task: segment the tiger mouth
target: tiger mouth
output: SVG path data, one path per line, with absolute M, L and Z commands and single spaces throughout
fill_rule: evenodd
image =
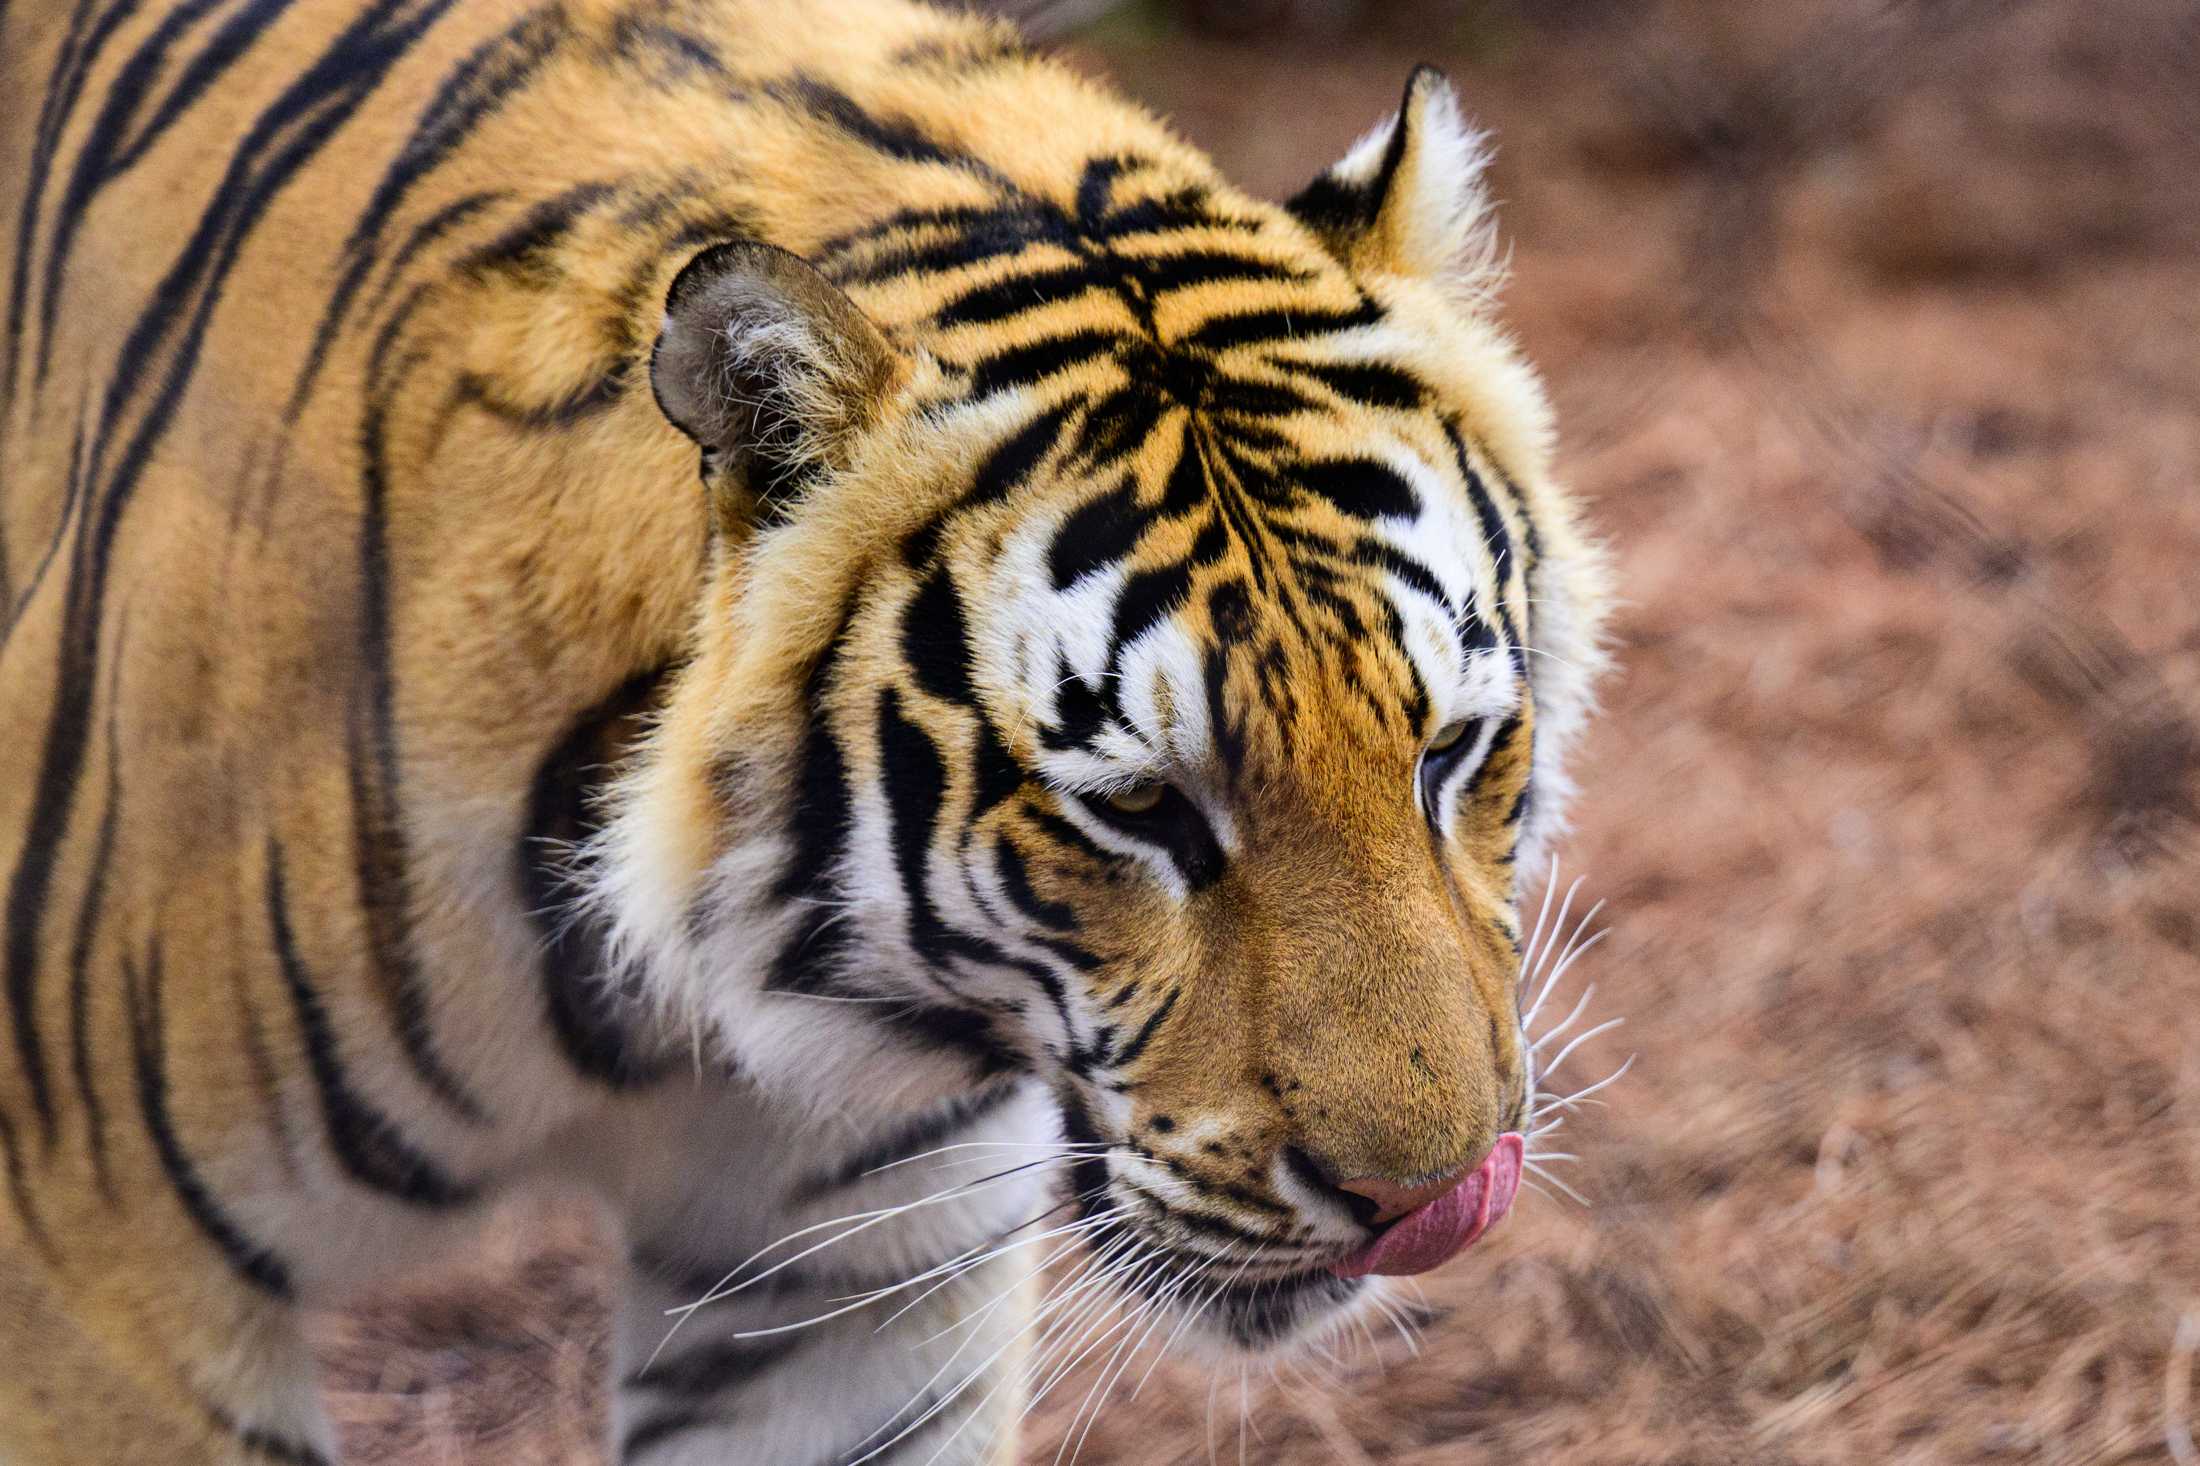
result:
M 1178 1264 L 1137 1276 L 1127 1290 L 1157 1305 L 1188 1316 L 1234 1347 L 1254 1353 L 1269 1351 L 1312 1329 L 1318 1329 L 1363 1294 L 1369 1283 L 1363 1278 L 1341 1276 L 1325 1265 L 1282 1264 L 1257 1272 L 1241 1265 L 1221 1269 L 1199 1254 L 1171 1253 L 1169 1258 Z

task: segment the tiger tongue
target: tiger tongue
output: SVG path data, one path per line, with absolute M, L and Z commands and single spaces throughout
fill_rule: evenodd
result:
M 1332 1265 L 1330 1271 L 1341 1277 L 1418 1274 L 1438 1267 L 1478 1240 L 1488 1228 L 1504 1218 L 1513 1203 L 1520 1179 L 1524 1154 L 1524 1137 L 1513 1132 L 1501 1136 L 1482 1164 L 1454 1188 L 1394 1222 L 1364 1248 Z

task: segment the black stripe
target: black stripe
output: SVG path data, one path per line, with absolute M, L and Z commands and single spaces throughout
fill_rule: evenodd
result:
M 828 1192 L 863 1181 L 871 1172 L 936 1148 L 954 1134 L 967 1129 L 999 1110 L 1022 1092 L 1017 1085 L 1004 1083 L 952 1098 L 949 1102 L 887 1128 L 832 1168 L 811 1175 L 790 1193 L 797 1204 L 816 1200 Z
M 424 109 L 410 136 L 386 169 L 344 245 L 343 273 L 329 299 L 285 413 L 286 422 L 295 420 L 311 391 L 355 295 L 373 266 L 378 239 L 411 190 L 449 159 L 484 119 L 530 82 L 569 32 L 563 4 L 550 3 L 530 12 L 501 33 L 480 44 L 453 69 Z
M 1283 284 L 1302 284 L 1313 278 L 1305 271 L 1283 263 L 1217 250 L 1192 249 L 1166 255 L 1137 258 L 1136 265 L 1139 274 L 1154 294 L 1227 282 L 1256 281 Z
M 888 806 L 890 834 L 906 905 L 907 940 L 919 958 L 937 975 L 955 958 L 1020 972 L 1041 988 L 1059 1013 L 1066 1032 L 1071 1027 L 1062 980 L 1044 965 L 1012 956 L 987 939 L 956 930 L 939 915 L 928 888 L 932 846 L 944 804 L 948 772 L 937 745 L 923 728 L 903 717 L 898 690 L 889 687 L 880 694 L 877 726 L 881 782 Z
M 1276 1231 L 1265 1232 L 1239 1226 L 1226 1218 L 1172 1205 L 1151 1191 L 1135 1182 L 1125 1181 L 1124 1188 L 1167 1218 L 1194 1231 L 1211 1235 L 1236 1243 L 1269 1248 L 1290 1239 Z
M 957 945 L 938 919 L 928 887 L 932 843 L 944 802 L 948 771 L 936 744 L 925 730 L 902 715 L 899 691 L 890 687 L 880 693 L 876 726 L 882 787 L 887 800 L 893 851 L 907 909 L 907 937 L 921 958 L 936 965 L 945 959 Z
M 1339 332 L 1377 323 L 1384 319 L 1381 307 L 1372 300 L 1364 300 L 1359 306 L 1346 310 L 1305 307 L 1280 307 L 1229 314 L 1212 318 L 1177 343 L 1180 349 L 1216 352 L 1256 344 L 1274 344 Z
M 976 699 L 972 665 L 974 653 L 961 600 L 950 573 L 944 566 L 936 568 L 925 578 L 903 612 L 900 641 L 902 655 L 919 687 L 926 693 L 959 706 L 972 706 Z
M 1133 236 L 1213 229 L 1257 234 L 1264 227 L 1258 217 L 1217 214 L 1210 207 L 1211 191 L 1203 185 L 1191 185 L 1153 199 L 1142 200 L 1115 211 L 1093 232 L 1098 239 L 1114 242 Z
M 897 235 L 933 229 L 948 230 L 964 236 L 979 236 L 1037 222 L 1030 205 L 1021 199 L 1010 203 L 977 205 L 968 204 L 900 209 L 884 217 L 828 238 L 810 256 L 821 265 L 832 262 L 849 251 Z
M 248 1236 L 220 1203 L 184 1149 L 168 1108 L 169 1080 L 166 1067 L 161 954 L 156 943 L 142 976 L 127 954 L 123 959 L 124 994 L 131 1032 L 134 1065 L 141 1116 L 165 1175 L 188 1215 L 241 1278 L 277 1299 L 289 1300 L 293 1292 L 289 1267 L 272 1252 Z
M 618 195 L 616 185 L 595 181 L 575 185 L 532 206 L 519 221 L 464 256 L 457 269 L 478 279 L 497 274 L 524 275 L 539 269 L 546 259 L 592 209 Z
M 1364 228 L 1375 212 L 1377 196 L 1363 184 L 1351 183 L 1326 170 L 1285 203 L 1285 210 L 1322 235 L 1348 237 L 1357 230 Z
M 1493 558 L 1497 597 L 1501 605 L 1505 589 L 1510 582 L 1513 559 L 1512 540 L 1504 518 L 1486 484 L 1471 463 L 1464 440 L 1456 423 L 1446 422 L 1445 429 L 1460 473 L 1476 515 L 1486 548 Z
M 731 1417 L 711 1410 L 680 1409 L 664 1412 L 640 1423 L 628 1432 L 621 1446 L 622 1460 L 632 1464 L 657 1447 L 693 1430 L 731 1425 Z
M 870 148 L 898 161 L 948 165 L 975 174 L 1008 191 L 1014 186 L 985 163 L 967 153 L 949 148 L 926 134 L 915 119 L 874 115 L 843 91 L 816 78 L 799 74 L 789 81 L 768 88 L 769 94 L 802 107 L 819 120 L 827 121 Z
M 21 341 L 29 299 L 30 271 L 37 238 L 38 212 L 63 134 L 101 50 L 114 32 L 136 9 L 137 0 L 113 0 L 94 24 L 95 0 L 79 0 L 57 56 L 34 133 L 17 224 L 17 236 L 11 271 L 4 370 L 0 370 L 0 407 L 12 407 L 19 378 Z M 0 433 L 13 414 L 0 410 Z
M 1060 845 L 1082 855 L 1097 865 L 1112 868 L 1120 864 L 1123 858 L 1095 842 L 1073 823 L 1052 811 L 1038 810 L 1029 812 L 1031 821 L 1045 835 Z
M 879 1024 L 900 1033 L 925 1050 L 958 1052 L 971 1066 L 973 1081 L 980 1083 L 1009 1074 L 1024 1072 L 1028 1067 L 1024 1058 L 1002 1040 L 991 1016 L 970 1010 L 917 1002 L 905 1008 L 884 1009 L 874 1017 Z
M 973 824 L 987 812 L 1020 792 L 1026 781 L 1025 771 L 1010 753 L 994 724 L 982 709 L 973 707 L 972 711 L 975 723 L 972 758 L 972 805 L 969 818 Z
M 96 193 L 137 161 L 167 127 L 247 48 L 290 0 L 261 0 L 227 22 L 186 71 L 157 114 L 133 142 L 125 134 L 167 61 L 167 52 L 181 34 L 205 16 L 218 0 L 187 0 L 162 17 L 161 23 L 128 59 L 107 88 L 104 101 L 78 153 L 54 220 L 41 296 L 41 331 L 34 381 L 42 384 L 47 374 L 62 285 L 74 239 Z
M 368 307 L 370 312 L 386 299 L 405 269 L 421 252 L 475 215 L 505 200 L 508 194 L 501 190 L 480 190 L 463 195 L 440 208 L 417 224 L 386 263 L 382 281 Z
M 1257 419 L 1285 417 L 1315 410 L 1320 406 L 1318 402 L 1293 388 L 1277 383 L 1247 382 L 1209 374 L 1204 400 L 1211 413 L 1239 419 Z
M 353 864 L 370 960 L 392 998 L 394 1027 L 409 1064 L 425 1087 L 449 1110 L 470 1122 L 486 1121 L 487 1111 L 443 1061 L 432 1034 L 428 989 L 412 940 L 412 918 L 396 727 L 387 513 L 388 475 L 384 430 L 394 384 L 404 380 L 405 358 L 392 365 L 387 358 L 426 291 L 417 285 L 384 323 L 370 353 L 368 390 L 359 434 L 362 500 L 357 543 L 360 660 L 347 725 L 346 765 L 353 816 Z
M 825 272 L 832 281 L 843 286 L 876 283 L 906 274 L 936 274 L 1014 254 L 1037 242 L 1064 243 L 1065 231 L 1058 222 L 1021 206 L 989 211 L 966 229 L 925 243 L 905 243 L 886 249 L 857 265 L 837 265 Z
M 1030 386 L 1077 365 L 1114 356 L 1122 349 L 1128 339 L 1117 332 L 1096 329 L 1085 329 L 1003 350 L 976 362 L 971 369 L 970 397 L 981 398 L 1007 389 Z
M 1040 727 L 1042 742 L 1051 749 L 1090 748 L 1110 721 L 1108 705 L 1098 691 L 1081 676 L 1071 670 L 1066 659 L 1059 660 L 1055 686 L 1055 723 Z
M 565 428 L 611 409 L 621 400 L 632 376 L 633 360 L 621 356 L 599 366 L 588 378 L 547 401 L 525 401 L 514 398 L 492 379 L 471 372 L 460 374 L 451 394 L 452 406 L 474 406 L 513 426 L 536 431 Z
M 844 922 L 836 921 L 831 877 L 852 832 L 852 807 L 845 756 L 832 732 L 825 703 L 846 644 L 855 609 L 852 602 L 843 607 L 833 635 L 806 679 L 804 698 L 806 716 L 797 781 L 788 823 L 793 835 L 793 851 L 772 892 L 777 900 L 801 905 L 806 911 L 793 937 L 775 959 L 764 985 L 766 991 L 818 992 L 828 986 L 833 961 L 849 940 Z
M 999 501 L 1027 480 L 1057 443 L 1063 425 L 1072 409 L 1066 404 L 1055 405 L 992 450 L 974 475 L 972 487 L 958 503 L 958 509 L 968 509 Z
M 622 58 L 632 60 L 652 59 L 662 64 L 662 75 L 651 79 L 660 83 L 686 80 L 698 74 L 721 80 L 729 76 L 725 64 L 710 43 L 694 33 L 662 21 L 648 20 L 632 13 L 620 15 L 613 27 L 613 50 Z
M 979 285 L 953 298 L 935 313 L 935 323 L 944 328 L 996 322 L 1070 298 L 1093 287 L 1114 284 L 1116 271 L 1101 261 L 1086 261 L 1030 272 Z
M 1499 762 L 1500 754 L 1509 750 L 1512 743 L 1520 734 L 1524 725 L 1523 715 L 1517 711 L 1509 715 L 1492 736 L 1482 761 L 1476 768 L 1462 793 L 1462 799 L 1473 797 L 1480 793 L 1485 781 Z
M 628 1389 L 647 1389 L 657 1394 L 695 1400 L 706 1399 L 753 1379 L 792 1354 L 801 1341 L 790 1342 L 783 1337 L 766 1341 L 731 1338 L 712 1341 L 659 1359 L 632 1374 L 623 1382 Z
M 281 845 L 271 837 L 267 847 L 266 899 L 270 932 L 279 969 L 288 990 L 330 1143 L 346 1173 L 361 1184 L 417 1207 L 445 1208 L 468 1204 L 477 1194 L 473 1186 L 455 1180 L 405 1138 L 399 1126 L 355 1090 L 346 1071 L 327 1009 L 298 949 L 289 914 Z
M 1210 726 L 1217 751 L 1234 783 L 1242 773 L 1248 751 L 1248 736 L 1244 721 L 1232 716 L 1227 705 L 1227 684 L 1230 667 L 1230 657 L 1226 644 L 1211 647 L 1204 661 L 1203 674 Z M 1243 595 L 1243 583 L 1234 581 L 1226 585 Z M 1218 599 L 1226 586 L 1218 586 L 1213 599 Z
M 1309 492 L 1315 494 L 1346 515 L 1368 521 L 1384 518 L 1411 518 L 1417 516 L 1422 506 L 1412 486 L 1390 466 L 1368 459 L 1318 461 L 1302 465 L 1297 472 L 1298 482 Z
M 1146 632 L 1182 608 L 1191 592 L 1191 566 L 1186 561 L 1176 561 L 1135 572 L 1129 576 L 1116 603 L 1110 634 L 1111 660 L 1118 663 L 1128 648 Z
M 652 672 L 634 678 L 584 713 L 538 768 L 530 790 L 525 827 L 515 849 L 515 881 L 540 941 L 545 1010 L 566 1061 L 589 1079 L 616 1088 L 638 1087 L 663 1076 L 671 1061 L 643 1053 L 631 1029 L 642 1000 L 612 980 L 603 929 L 591 915 L 574 908 L 576 894 L 563 853 L 584 843 L 601 829 L 600 791 L 612 775 L 617 737 L 653 702 L 664 673 Z
M 121 659 L 118 651 L 109 687 L 109 713 L 106 723 L 108 766 L 105 804 L 71 946 L 69 998 L 72 1072 L 85 1112 L 87 1138 L 97 1186 L 110 1205 L 116 1200 L 108 1159 L 105 1110 L 94 1081 L 90 1049 L 90 954 L 98 928 L 117 829 L 120 805 L 120 755 L 115 681 L 119 679 Z
M 1074 908 L 1065 903 L 1043 899 L 1031 885 L 1027 861 L 1023 853 L 1005 833 L 995 838 L 996 864 L 1004 890 L 1017 909 L 1037 923 L 1059 932 L 1074 932 L 1079 928 Z
M 15 1123 L 5 1110 L 0 1110 L 0 1164 L 4 1166 L 11 1203 L 24 1233 L 49 1262 L 57 1260 L 57 1255 L 32 1199 Z
M 37 943 L 53 867 L 46 855 L 65 839 L 84 764 L 100 621 L 115 538 L 129 501 L 188 386 L 224 284 L 246 240 L 283 187 L 350 116 L 396 60 L 453 0 L 429 0 L 409 15 L 396 0 L 383 0 L 361 15 L 257 120 L 238 146 L 198 225 L 127 336 L 105 394 L 91 472 L 107 481 L 78 525 L 54 694 L 25 852 L 11 880 L 8 916 L 8 990 L 17 1021 L 17 1043 L 49 1143 L 53 1121 L 41 1046 L 28 1018 L 35 1003 Z M 116 434 L 128 439 L 111 460 Z
M 249 1454 L 288 1466 L 331 1466 L 326 1457 L 309 1445 L 292 1440 L 262 1428 L 245 1426 L 220 1407 L 201 1402 L 201 1408 L 217 1429 L 235 1438 L 240 1449 Z
M 1174 404 L 1163 394 L 1153 391 L 1150 383 L 1131 381 L 1087 405 L 1068 453 L 1094 472 L 1105 468 L 1142 447 Z
M 1064 591 L 1086 575 L 1099 571 L 1127 557 L 1152 519 L 1150 513 L 1140 508 L 1136 481 L 1127 475 L 1114 489 L 1083 503 L 1063 521 L 1050 544 L 1048 558 L 1051 582 L 1055 590 Z
M 1426 400 L 1426 389 L 1408 370 L 1385 363 L 1370 361 L 1327 363 L 1287 361 L 1276 363 L 1288 370 L 1315 379 L 1340 396 L 1363 405 L 1380 409 L 1410 411 L 1422 407 Z
M 1457 622 L 1463 609 L 1456 605 L 1433 571 L 1427 566 L 1390 543 L 1367 536 L 1353 544 L 1350 557 L 1353 564 L 1385 571 L 1438 605 Z
M 1111 1067 L 1120 1069 L 1134 1062 L 1144 1051 L 1172 1011 L 1183 991 L 1182 986 L 1171 989 L 1163 1001 L 1141 1026 L 1132 1038 L 1116 1050 L 1108 1061 Z

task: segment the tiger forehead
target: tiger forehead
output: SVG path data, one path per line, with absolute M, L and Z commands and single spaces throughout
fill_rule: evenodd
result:
M 1199 396 L 1203 318 L 1222 299 L 1284 288 L 1301 308 L 1350 311 L 1363 305 L 1357 290 L 1333 256 L 1279 211 L 1233 195 L 1215 178 L 1135 154 L 1092 157 L 1054 187 L 1023 187 L 999 176 L 960 180 L 960 189 L 930 207 L 904 208 L 875 223 L 826 241 L 815 257 L 823 274 L 858 297 L 880 320 L 921 335 L 944 360 L 967 371 L 980 395 L 1009 381 L 1020 363 L 996 359 L 1003 336 L 1031 335 L 1049 347 L 1028 364 L 1057 369 L 1071 362 L 1112 357 L 1128 367 L 1159 368 L 1146 376 L 1186 402 Z
M 1463 484 L 1410 451 L 1411 433 L 1380 433 L 1333 411 L 1303 446 L 1294 434 L 1150 401 L 1153 425 L 1133 451 L 1097 469 L 1076 445 L 1099 406 L 1075 396 L 1043 412 L 1002 447 L 1033 487 L 995 522 L 1008 526 L 965 549 L 974 627 L 987 683 L 1070 778 L 1216 763 L 1233 776 L 1253 765 L 1303 761 L 1325 746 L 1361 757 L 1378 748 L 1409 756 L 1442 719 L 1509 712 L 1519 699 L 1518 637 L 1503 596 L 1505 519 L 1493 509 L 1487 529 L 1465 505 L 1486 488 L 1476 476 Z M 1455 472 L 1474 472 L 1454 430 L 1440 430 L 1438 441 L 1457 445 Z M 945 605 L 945 565 L 933 572 L 931 605 Z

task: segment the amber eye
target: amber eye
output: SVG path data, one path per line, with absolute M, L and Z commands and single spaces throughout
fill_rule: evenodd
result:
M 1106 803 L 1117 812 L 1130 815 L 1140 815 L 1152 812 L 1161 803 L 1165 788 L 1162 783 L 1147 783 L 1128 787 L 1106 796 Z
M 1461 720 L 1450 723 L 1439 729 L 1427 747 L 1428 753 L 1442 753 L 1452 749 L 1459 745 L 1471 725 L 1471 720 Z

